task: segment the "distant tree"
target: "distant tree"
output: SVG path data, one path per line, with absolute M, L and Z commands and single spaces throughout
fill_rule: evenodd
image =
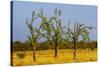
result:
M 26 42 L 16 41 L 13 43 L 13 51 L 28 51 L 32 50 L 31 46 Z
M 67 40 L 69 40 L 73 41 L 73 48 L 74 52 L 73 53 L 74 57 L 73 58 L 74 62 L 76 62 L 76 49 L 77 43 L 79 40 L 80 35 L 81 36 L 83 40 L 87 41 L 85 40 L 89 41 L 89 30 L 93 29 L 92 28 L 92 27 L 85 26 L 84 24 L 78 24 L 78 22 L 74 22 L 74 28 L 72 28 L 74 29 L 70 28 L 70 20 L 69 20 L 68 24 L 67 33 L 66 31 Z M 71 27 L 72 27 L 72 26 L 71 25 Z
M 80 41 L 76 44 L 78 44 L 76 48 L 78 48 L 85 49 L 88 44 L 83 40 Z
M 13 44 L 24 44 L 20 41 L 14 41 Z
M 13 41 L 13 51 L 23 51 L 24 50 L 23 45 L 24 47 L 23 42 L 19 41 L 15 41 L 14 43 Z
M 97 42 L 96 41 L 92 41 L 89 45 L 92 51 L 96 48 L 97 48 Z

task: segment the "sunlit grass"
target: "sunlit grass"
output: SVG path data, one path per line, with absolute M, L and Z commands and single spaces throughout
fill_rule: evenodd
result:
M 36 51 L 36 62 L 33 61 L 32 56 L 32 51 L 25 51 L 25 57 L 22 59 L 20 59 L 17 55 L 18 52 L 14 52 L 13 60 L 13 64 L 14 66 L 25 65 L 30 65 L 45 64 L 54 64 L 65 63 L 69 63 L 74 62 L 73 59 L 73 50 L 65 49 L 59 49 L 58 52 L 58 56 L 56 59 L 54 56 L 54 50 L 46 50 Z M 97 59 L 97 50 L 96 49 L 93 51 L 92 51 L 88 49 L 83 50 L 79 49 L 78 48 L 76 55 L 77 53 L 76 58 L 76 62 L 83 62 L 96 61 Z

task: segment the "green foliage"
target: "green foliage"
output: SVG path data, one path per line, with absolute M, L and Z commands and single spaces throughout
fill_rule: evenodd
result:
M 35 12 L 36 11 L 33 11 L 32 16 L 32 20 L 30 21 L 29 22 L 27 18 L 26 21 L 26 23 L 30 32 L 30 36 L 29 34 L 28 37 L 27 43 L 28 43 L 33 46 L 36 47 L 37 45 L 38 38 L 40 37 L 40 33 L 37 32 L 38 29 L 33 26 L 34 21 L 38 18 L 38 17 Z
M 87 43 L 83 40 L 78 42 L 76 47 L 78 48 L 76 49 L 86 49 L 88 44 L 89 43 Z
M 13 44 L 13 51 L 28 51 L 32 50 L 31 45 L 26 42 L 25 43 L 19 42 L 21 43 L 16 43 L 16 40 Z
M 92 49 L 90 50 L 95 50 L 93 49 L 97 48 L 97 42 L 95 41 L 92 41 L 92 43 L 91 41 L 87 47 Z

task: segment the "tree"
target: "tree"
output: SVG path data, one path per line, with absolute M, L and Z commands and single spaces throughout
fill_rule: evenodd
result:
M 61 24 L 61 19 L 59 19 L 60 14 L 61 16 L 61 11 L 59 9 L 55 9 L 54 14 L 54 15 L 49 18 L 47 18 L 44 14 L 44 13 L 43 9 L 41 9 L 39 14 L 37 15 L 42 19 L 41 23 L 41 27 L 40 25 L 42 32 L 43 33 L 39 32 L 43 35 L 42 36 L 46 38 L 49 43 L 49 44 L 54 45 L 55 55 L 56 58 L 57 56 L 58 45 L 61 43 L 62 38 L 61 40 L 62 36 L 62 28 L 63 28 Z
M 61 16 L 61 10 L 57 9 L 55 9 L 54 13 L 55 15 L 51 17 L 52 19 L 51 26 L 53 34 L 52 38 L 54 42 L 54 47 L 55 53 L 55 57 L 57 57 L 58 49 L 59 45 L 61 44 L 62 38 L 63 27 L 61 23 L 62 23 L 61 20 L 62 19 L 59 19 L 60 14 Z
M 83 40 L 87 41 L 85 40 L 89 41 L 89 30 L 93 29 L 92 28 L 92 27 L 85 26 L 84 24 L 79 24 L 78 22 L 74 22 L 74 26 L 73 31 L 70 27 L 70 20 L 69 20 L 68 24 L 67 33 L 66 31 L 67 40 L 69 40 L 73 41 L 73 51 L 74 49 L 73 53 L 74 57 L 73 58 L 74 62 L 76 62 L 76 51 L 77 47 L 76 49 L 77 43 L 79 40 L 80 35 L 81 36 Z
M 33 54 L 33 60 L 36 61 L 35 50 L 36 52 L 36 47 L 38 44 L 38 42 L 40 35 L 38 32 L 36 32 L 37 27 L 36 29 L 33 25 L 33 22 L 38 18 L 35 14 L 35 11 L 33 11 L 32 16 L 32 18 L 30 22 L 29 23 L 28 19 L 26 19 L 26 23 L 29 29 L 30 33 L 30 35 L 28 35 L 28 41 L 27 42 L 32 46 Z

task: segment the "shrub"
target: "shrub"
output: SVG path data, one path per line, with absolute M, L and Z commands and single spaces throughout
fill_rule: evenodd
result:
M 25 53 L 23 52 L 24 53 L 21 52 L 19 53 L 17 53 L 17 55 L 20 59 L 24 59 L 25 57 Z

